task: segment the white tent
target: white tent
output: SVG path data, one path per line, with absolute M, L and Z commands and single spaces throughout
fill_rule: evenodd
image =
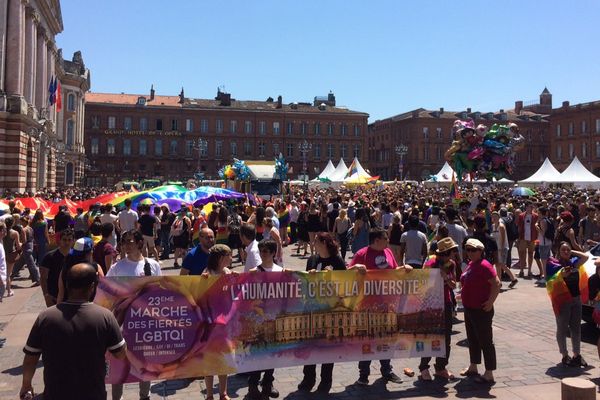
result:
M 576 156 L 571 163 L 560 175 L 554 182 L 567 183 L 572 183 L 578 186 L 592 186 L 596 187 L 600 186 L 600 178 L 595 175 L 588 170 L 583 165 Z
M 372 178 L 372 176 L 364 170 L 358 159 L 359 158 L 354 158 L 354 159 L 347 173 L 351 175 L 344 179 L 344 183 L 364 183 Z
M 328 179 L 332 182 L 343 182 L 346 177 L 348 170 L 348 168 L 342 158 L 340 158 L 340 160 L 338 164 L 333 173 L 331 173 L 328 177 Z
M 437 174 L 433 175 L 434 176 L 426 181 L 427 182 L 435 182 L 448 183 L 452 181 L 452 176 L 454 173 L 454 171 L 446 161 L 443 166 Z
M 328 178 L 335 170 L 335 168 L 331 160 L 328 160 L 328 162 L 326 166 L 323 170 L 318 176 L 318 177 L 313 180 L 314 181 L 319 181 L 319 179 Z
M 560 173 L 552 164 L 547 157 L 544 162 L 540 168 L 532 175 L 526 179 L 519 181 L 519 184 L 524 184 L 547 183 L 552 183 L 559 182 L 560 177 Z

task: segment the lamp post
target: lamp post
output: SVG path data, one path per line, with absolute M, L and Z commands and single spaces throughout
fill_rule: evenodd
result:
M 203 138 L 199 138 L 195 143 L 194 145 L 194 149 L 198 150 L 199 153 L 197 170 L 196 177 L 198 180 L 199 178 L 201 185 L 204 178 L 204 174 L 201 170 L 200 166 L 202 157 L 207 150 L 208 146 L 208 142 L 207 140 Z
M 298 144 L 298 146 L 299 150 L 302 155 L 303 165 L 302 169 L 303 171 L 303 175 L 304 185 L 306 188 L 307 184 L 307 175 L 308 171 L 307 166 L 307 154 L 312 148 L 312 144 L 310 143 L 306 140 L 304 140 L 304 141 Z
M 395 146 L 395 150 L 396 154 L 400 157 L 399 165 L 398 169 L 401 182 L 402 181 L 403 175 L 403 167 L 404 169 L 403 162 L 404 157 L 408 152 L 408 147 L 403 144 L 399 144 Z

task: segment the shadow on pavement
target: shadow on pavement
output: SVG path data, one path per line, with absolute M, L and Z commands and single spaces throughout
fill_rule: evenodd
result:
M 556 378 L 560 379 L 570 377 L 576 377 L 590 375 L 589 371 L 595 368 L 593 366 L 589 366 L 585 368 L 566 367 L 559 363 L 552 367 L 549 367 L 546 371 L 546 375 Z
M 479 384 L 475 382 L 474 378 L 464 378 L 457 384 L 453 387 L 456 391 L 456 398 L 480 398 L 493 399 L 497 397 L 490 392 L 494 385 L 487 385 Z
M 2 374 L 7 374 L 13 376 L 21 376 L 23 371 L 22 366 L 23 365 L 19 365 L 19 366 L 8 369 L 2 371 Z M 43 363 L 40 359 L 36 365 L 36 369 L 41 368 L 43 368 Z
M 157 394 L 163 396 L 167 396 L 174 395 L 177 391 L 188 387 L 196 378 L 189 378 L 187 379 L 181 379 L 169 380 L 161 382 L 151 386 L 151 393 Z

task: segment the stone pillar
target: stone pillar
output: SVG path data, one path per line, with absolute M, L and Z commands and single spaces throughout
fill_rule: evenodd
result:
M 8 25 L 6 49 L 7 51 L 6 56 L 6 79 L 5 86 L 7 94 L 14 94 L 19 95 L 23 94 L 24 85 L 24 16 L 25 18 L 24 6 L 20 0 L 8 0 Z
M 46 187 L 52 190 L 56 189 L 56 149 L 50 148 L 48 155 L 48 164 L 46 174 L 47 179 L 46 183 Z
M 47 60 L 46 41 L 45 30 L 40 26 L 38 26 L 37 33 L 37 38 L 36 45 L 37 49 L 36 64 L 35 100 L 35 104 L 38 111 L 48 106 L 48 91 L 49 79 L 47 73 Z
M 37 157 L 36 144 L 34 139 L 30 137 L 28 142 L 27 155 L 27 191 L 34 191 L 37 187 Z
M 5 85 L 6 79 L 5 80 L 6 66 L 6 44 L 8 16 L 8 1 L 0 1 L 0 91 L 5 91 L 6 89 Z
M 45 140 L 40 140 L 38 147 L 37 178 L 37 188 L 41 188 L 46 186 L 47 163 L 46 144 Z
M 39 17 L 35 11 L 31 7 L 27 7 L 26 11 L 25 52 L 24 88 L 24 96 L 27 102 L 32 105 L 35 105 L 36 68 L 37 46 L 37 28 L 36 26 L 39 22 Z

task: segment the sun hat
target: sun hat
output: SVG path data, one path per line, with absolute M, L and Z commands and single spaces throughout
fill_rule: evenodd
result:
M 457 243 L 451 238 L 450 237 L 446 237 L 439 240 L 438 239 L 436 254 L 444 253 L 450 250 L 458 247 Z
M 470 247 L 475 248 L 480 250 L 484 250 L 485 248 L 484 244 L 480 241 L 477 239 L 472 238 L 468 239 L 465 245 L 465 248 Z

